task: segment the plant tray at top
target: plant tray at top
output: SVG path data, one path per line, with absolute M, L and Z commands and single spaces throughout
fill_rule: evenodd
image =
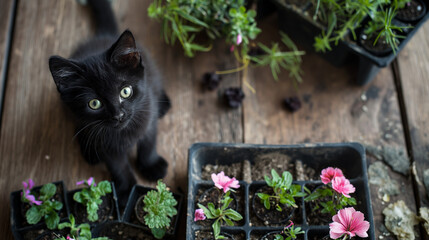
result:
M 356 191 L 350 195 L 356 199 L 357 204 L 354 208 L 363 213 L 370 226 L 368 233 L 370 240 L 375 240 L 374 226 L 367 174 L 367 167 L 364 147 L 358 143 L 316 144 L 284 145 L 256 145 L 212 143 L 196 143 L 189 150 L 187 220 L 186 239 L 191 240 L 196 239 L 196 234 L 213 231 L 210 223 L 204 224 L 200 221 L 194 222 L 194 215 L 199 198 L 204 191 L 214 186 L 209 174 L 224 171 L 227 176 L 236 178 L 241 186 L 234 193 L 236 204 L 235 208 L 244 218 L 240 221 L 236 222 L 234 226 L 221 226 L 221 233 L 229 234 L 237 240 L 246 239 L 259 239 L 266 234 L 272 232 L 280 232 L 288 223 L 289 218 L 279 223 L 268 223 L 258 219 L 252 207 L 253 196 L 257 188 L 266 184 L 261 177 L 255 175 L 262 170 L 270 171 L 273 167 L 279 174 L 286 170 L 292 172 L 294 183 L 312 189 L 323 184 L 319 176 L 322 169 L 329 167 L 341 168 L 345 177 L 355 186 Z M 321 224 L 313 225 L 309 221 L 308 216 L 311 211 L 302 198 L 296 198 L 297 207 L 292 215 L 291 219 L 297 227 L 301 227 L 305 234 L 301 234 L 299 239 L 311 240 L 316 239 L 321 239 L 330 233 L 328 224 Z M 304 166 L 298 169 L 313 170 L 314 179 L 305 179 L 310 174 L 298 171 L 297 165 Z M 267 162 L 273 162 L 276 166 L 267 166 Z
M 392 51 L 379 55 L 372 53 L 364 48 L 357 38 L 355 41 L 350 31 L 345 39 L 340 41 L 336 47 L 334 43 L 331 44 L 332 50 L 325 53 L 321 53 L 321 56 L 334 65 L 341 66 L 346 63 L 352 62 L 358 65 L 357 83 L 363 85 L 371 81 L 379 71 L 382 68 L 390 64 L 413 36 L 429 17 L 429 13 L 428 8 L 429 4 L 429 0 L 415 0 L 422 4 L 424 13 L 416 20 L 405 21 L 396 16 L 393 24 L 405 26 L 412 26 L 400 34 L 406 37 L 400 41 L 396 54 Z M 258 0 L 258 8 L 265 9 L 270 5 L 274 4 L 278 14 L 279 28 L 290 36 L 295 40 L 307 46 L 307 49 L 314 51 L 313 45 L 315 37 L 321 34 L 322 30 L 325 29 L 321 24 L 313 20 L 310 11 L 312 4 L 310 0 L 304 0 L 300 1 L 300 7 L 286 2 L 290 2 L 290 0 Z M 360 34 L 363 30 L 363 26 L 369 19 L 368 15 L 362 23 L 362 26 L 356 29 L 356 35 L 358 39 Z

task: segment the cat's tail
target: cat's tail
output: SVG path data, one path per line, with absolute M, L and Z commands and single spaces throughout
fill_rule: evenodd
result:
M 96 35 L 117 35 L 118 33 L 118 29 L 116 20 L 110 3 L 106 0 L 88 0 L 89 5 L 91 6 L 96 25 Z

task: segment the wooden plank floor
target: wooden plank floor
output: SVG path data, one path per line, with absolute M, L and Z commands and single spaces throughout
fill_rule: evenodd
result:
M 226 75 L 218 91 L 230 86 L 243 86 L 247 95 L 242 107 L 234 110 L 225 109 L 220 103 L 219 91 L 206 92 L 201 90 L 200 81 L 204 72 L 237 67 L 237 63 L 228 52 L 228 47 L 221 43 L 216 43 L 212 52 L 199 54 L 193 59 L 186 58 L 179 47 L 166 46 L 160 36 L 160 24 L 147 18 L 146 10 L 150 1 L 114 1 L 114 9 L 121 29 L 129 28 L 140 43 L 148 48 L 163 73 L 167 92 L 171 97 L 173 108 L 160 122 L 158 138 L 159 152 L 169 161 L 170 167 L 165 181 L 176 191 L 186 191 L 187 181 L 187 150 L 193 142 L 234 142 L 280 144 L 288 144 L 308 142 L 337 142 L 356 141 L 375 146 L 386 146 L 406 149 L 406 144 L 392 70 L 388 68 L 383 69 L 372 83 L 364 87 L 358 87 L 352 84 L 353 77 L 356 73 L 354 67 L 335 68 L 311 52 L 304 57 L 304 82 L 296 92 L 286 73 L 282 74 L 278 83 L 273 80 L 268 68 L 249 69 L 246 73 Z M 32 178 L 39 184 L 63 179 L 69 189 L 73 189 L 75 181 L 93 176 L 98 180 L 110 178 L 105 166 L 90 166 L 82 159 L 77 142 L 73 141 L 74 129 L 69 113 L 64 109 L 48 68 L 47 59 L 54 54 L 67 57 L 79 42 L 91 36 L 93 28 L 89 9 L 78 5 L 74 0 L 18 0 L 3 111 L 0 138 L 0 203 L 0 231 L 6 240 L 12 239 L 9 220 L 9 193 L 20 188 L 22 179 Z M 423 71 L 419 82 L 427 88 L 427 69 L 415 63 L 427 59 L 427 55 L 421 55 L 420 59 L 410 60 L 412 51 L 418 51 L 422 46 L 412 48 L 412 43 L 401 56 L 399 66 L 413 65 L 417 71 Z M 281 101 L 285 96 L 299 95 L 303 100 L 303 108 L 293 115 L 282 108 Z M 262 40 L 266 42 L 277 41 L 276 18 L 272 17 L 261 23 L 264 34 Z M 377 235 L 382 222 L 381 212 L 384 207 L 377 193 L 377 187 L 371 185 L 371 189 Z M 402 199 L 415 211 L 415 201 L 412 188 L 403 188 L 403 193 L 390 201 Z M 424 107 L 410 92 L 407 97 L 413 106 L 407 108 L 409 114 L 418 114 L 419 106 Z M 405 186 L 411 184 L 411 178 L 390 171 L 391 176 Z M 416 125 L 425 137 L 429 131 L 428 126 L 417 121 Z M 427 34 L 415 39 L 416 44 L 426 41 L 424 47 L 428 53 Z M 252 93 L 243 85 L 245 80 L 256 88 L 256 94 Z M 0 47 L 7 31 L 0 27 Z M 11 1 L 2 0 L 1 6 L 12 6 Z M 406 74 L 403 78 L 404 89 L 413 87 L 404 85 L 409 78 Z M 139 177 L 139 184 L 154 185 Z M 428 138 L 422 138 L 420 145 L 428 142 Z M 392 125 L 397 126 L 394 132 L 388 127 Z M 362 95 L 366 95 L 367 101 L 362 100 Z M 0 20 L 5 19 L 3 11 Z M 371 163 L 377 160 L 370 158 Z

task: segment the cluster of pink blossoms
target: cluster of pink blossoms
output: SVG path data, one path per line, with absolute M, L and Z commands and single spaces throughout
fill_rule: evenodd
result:
M 330 228 L 330 239 L 337 239 L 347 235 L 350 238 L 357 236 L 364 238 L 368 236 L 367 232 L 369 228 L 369 222 L 364 220 L 364 213 L 357 211 L 352 207 L 339 210 L 337 214 L 333 216 L 332 220 L 333 222 L 329 224 Z M 334 190 L 339 193 L 344 195 L 345 197 L 350 198 L 349 194 L 355 192 L 355 187 L 351 184 L 349 180 L 345 178 L 341 170 L 342 169 L 329 167 L 323 170 L 320 176 L 323 183 L 327 184 L 331 183 Z
M 34 183 L 32 179 L 30 179 L 29 178 L 28 183 L 24 181 L 23 180 L 22 184 L 24 188 L 22 194 L 21 192 L 21 196 L 22 196 L 29 201 L 30 205 L 34 205 L 32 204 L 39 205 L 40 205 L 44 202 L 36 200 L 34 195 L 31 195 L 30 190 L 34 187 Z
M 345 197 L 350 198 L 350 193 L 354 193 L 355 192 L 355 188 L 352 184 L 351 185 L 349 180 L 345 178 L 341 170 L 342 169 L 329 167 L 327 168 L 322 170 L 322 172 L 320 176 L 323 183 L 326 184 L 332 183 L 332 188 L 337 192 L 344 195 Z
M 223 171 L 221 171 L 221 172 L 217 174 L 213 173 L 211 176 L 212 180 L 217 188 L 221 190 L 225 193 L 227 193 L 231 188 L 235 188 L 235 189 L 240 187 L 239 183 L 240 182 L 233 177 L 232 179 L 225 175 Z M 206 218 L 203 209 L 197 209 L 196 208 L 195 213 L 194 221 L 205 220 Z

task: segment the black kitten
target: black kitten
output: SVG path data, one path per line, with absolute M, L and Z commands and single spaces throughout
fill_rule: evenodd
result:
M 77 117 L 77 124 L 76 135 L 80 143 L 82 154 L 89 163 L 105 162 L 111 173 L 117 189 L 118 195 L 125 197 L 136 181 L 127 158 L 127 152 L 134 144 L 138 144 L 138 156 L 137 163 L 139 171 L 149 180 L 156 180 L 165 176 L 168 164 L 156 151 L 157 119 L 165 114 L 170 107 L 170 102 L 163 90 L 160 77 L 151 60 L 144 51 L 136 46 L 135 40 L 131 32 L 127 30 L 117 38 L 117 28 L 113 13 L 108 3 L 98 0 L 88 1 L 93 9 L 97 27 L 97 34 L 94 38 L 78 47 L 69 60 L 55 55 L 49 59 L 49 67 L 62 99 L 69 107 Z

